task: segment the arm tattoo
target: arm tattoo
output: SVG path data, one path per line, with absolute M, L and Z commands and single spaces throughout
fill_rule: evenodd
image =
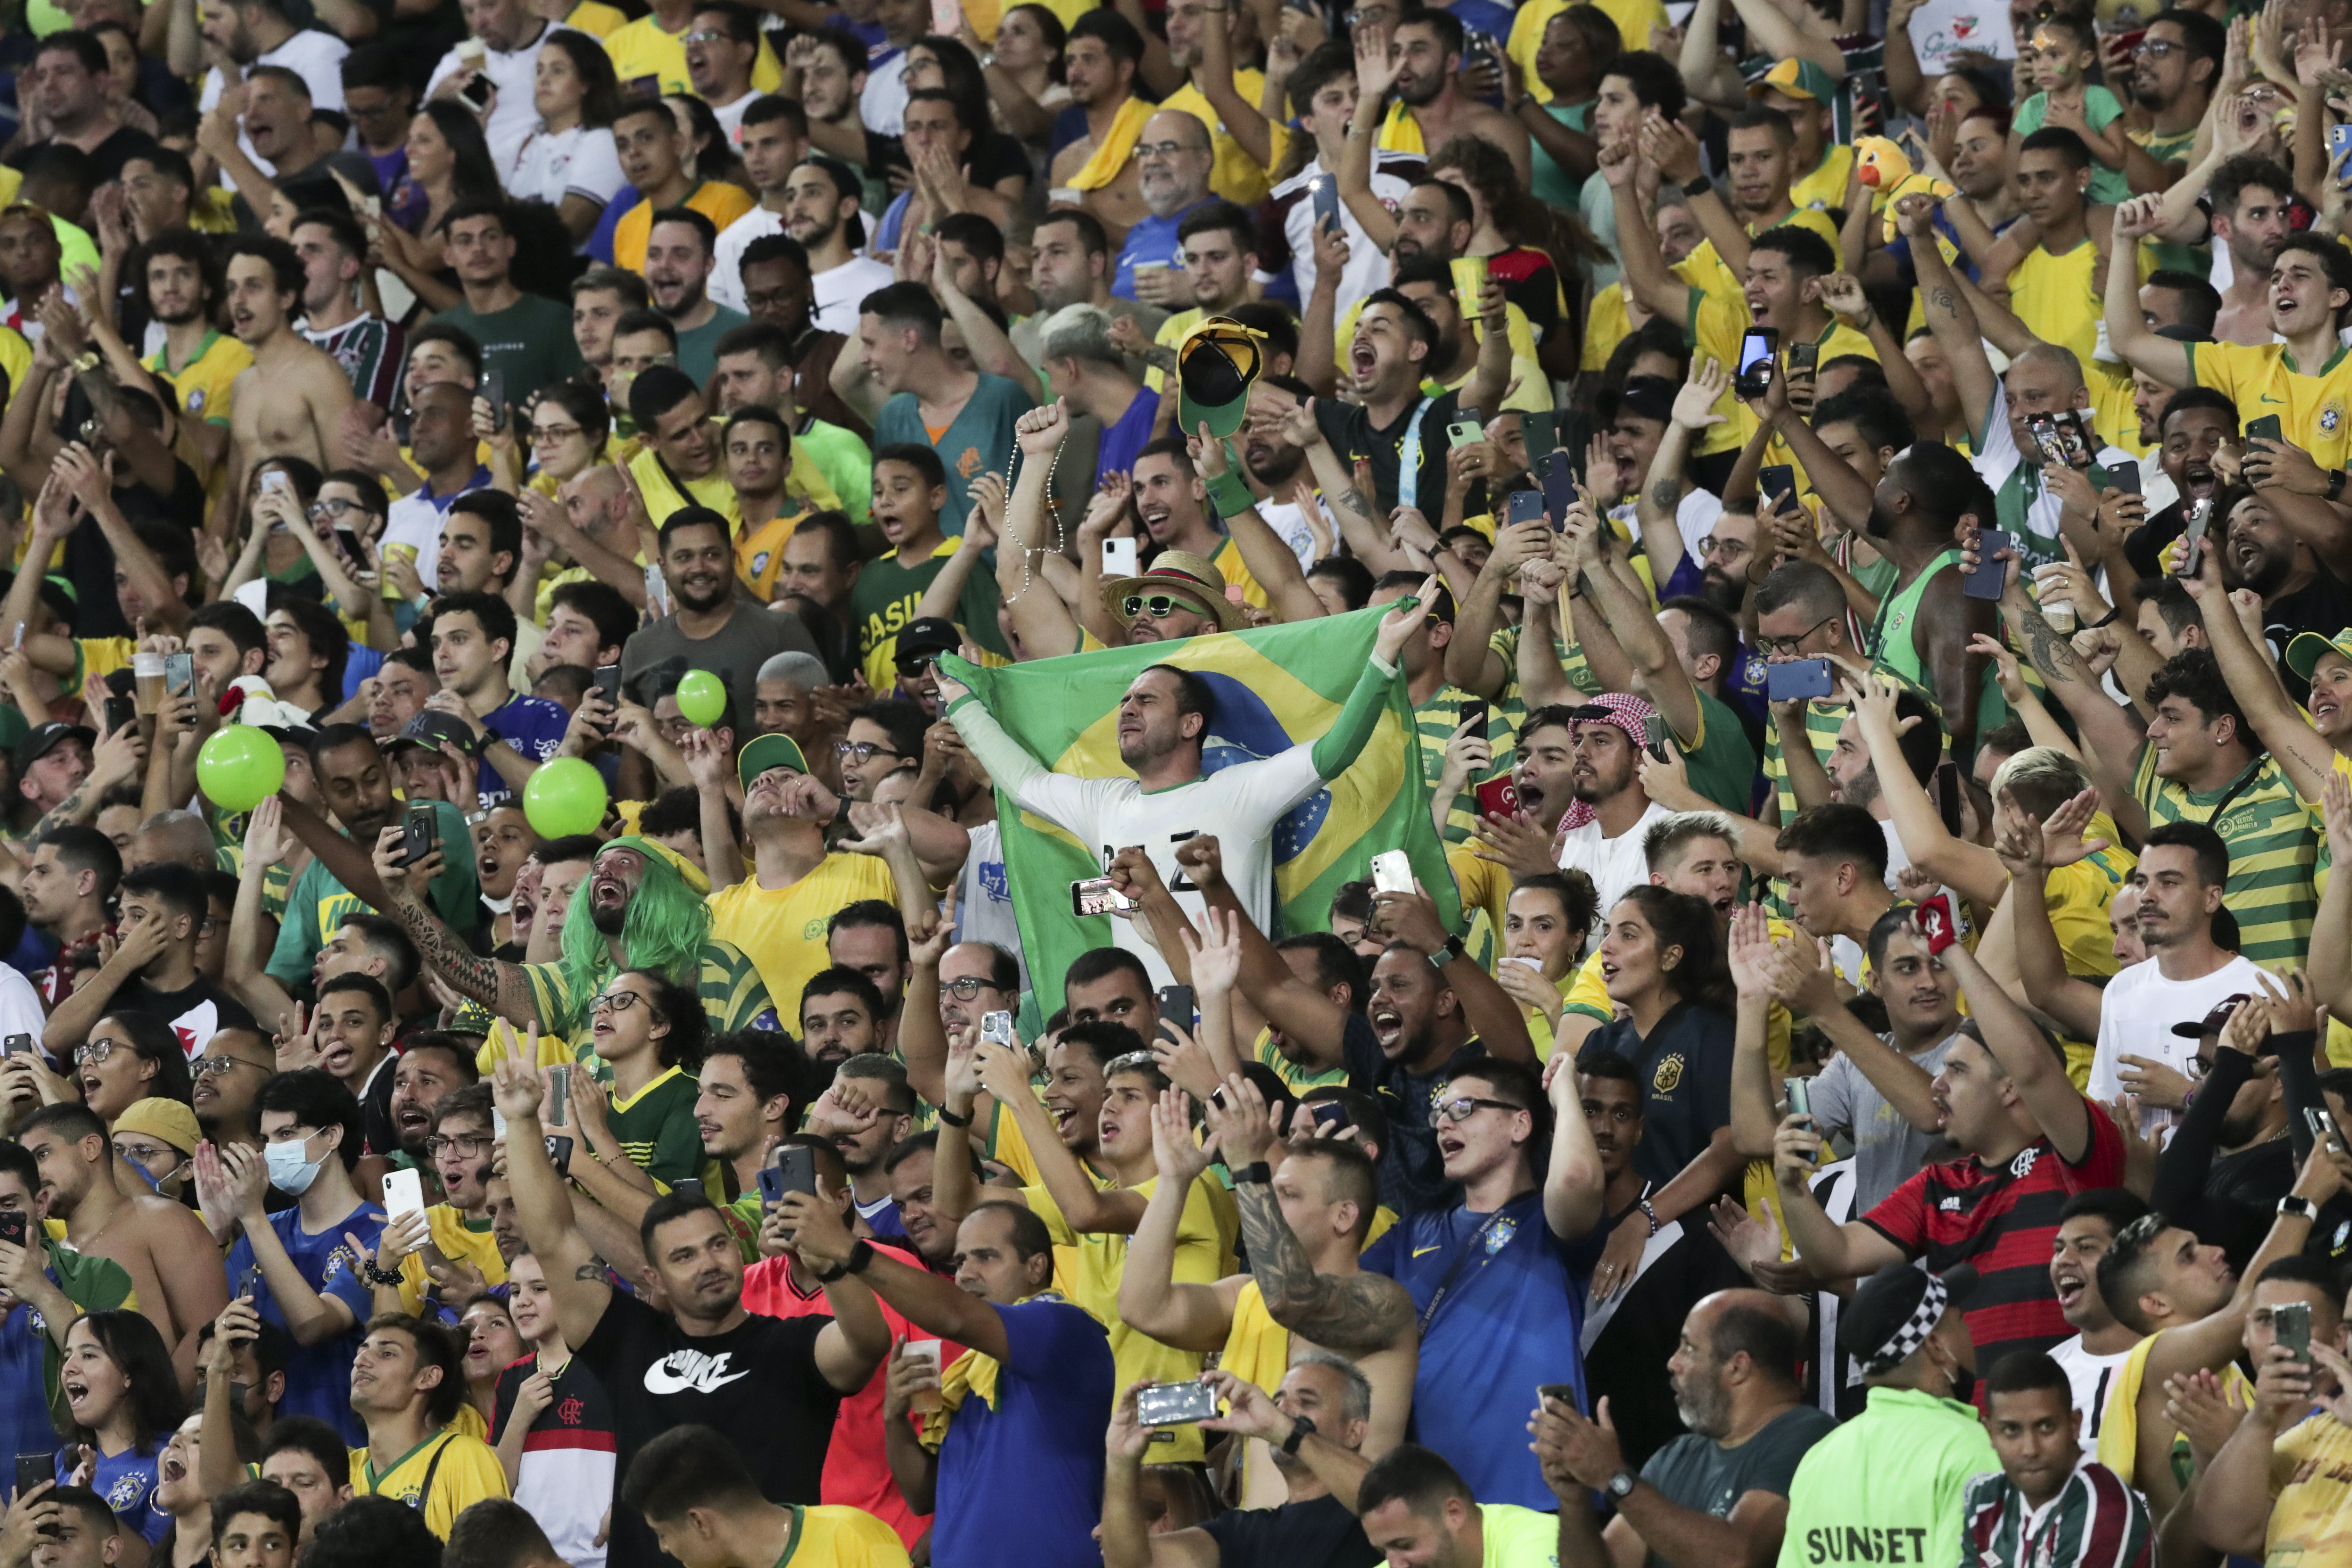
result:
M 1338 498 L 1340 505 L 1349 511 L 1359 517 L 1370 520 L 1373 515 L 1370 507 L 1358 489 L 1351 484 L 1341 490 Z
M 85 790 L 78 787 L 43 816 L 24 840 L 28 844 L 37 841 L 48 830 L 54 827 L 78 824 L 82 819 Z
M 593 1283 L 606 1283 L 606 1266 L 601 1258 L 593 1258 L 576 1267 L 572 1277 L 576 1281 Z
M 472 952 L 433 913 L 422 899 L 413 898 L 390 899 L 391 911 L 407 930 L 427 966 L 444 975 L 455 990 L 493 1010 L 499 1012 L 503 981 L 511 966 Z
M 2088 683 L 2086 669 L 2071 647 L 2071 639 L 2058 633 L 2036 608 L 2027 606 L 2020 616 L 2020 630 L 2026 644 L 2029 658 L 2046 680 L 2053 684 L 2069 681 Z
M 1657 481 L 1651 489 L 1650 499 L 1653 505 L 1662 510 L 1671 512 L 1675 509 L 1677 484 L 1675 478 L 1670 476 Z
M 1326 1349 L 1360 1355 L 1388 1348 L 1411 1328 L 1414 1318 L 1410 1298 L 1397 1283 L 1382 1275 L 1365 1273 L 1344 1277 L 1317 1273 L 1298 1239 L 1284 1219 L 1269 1185 L 1244 1182 L 1234 1188 L 1247 1261 L 1270 1312 L 1280 1323 Z
M 1138 357 L 1147 365 L 1163 372 L 1172 374 L 1178 370 L 1178 359 L 1175 350 L 1160 345 L 1155 345 L 1142 352 Z
M 1938 287 L 1928 291 L 1926 296 L 1926 301 L 1928 306 L 1948 317 L 1957 318 L 1956 300 L 1953 291 L 1949 288 Z

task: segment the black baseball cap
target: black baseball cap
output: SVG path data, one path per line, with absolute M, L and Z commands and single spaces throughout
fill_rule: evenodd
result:
M 395 752 L 404 745 L 412 744 L 436 751 L 441 742 L 447 741 L 463 752 L 470 752 L 475 749 L 472 731 L 455 716 L 435 710 L 418 711 L 383 748 L 387 754 Z
M 2252 994 L 2237 993 L 2222 998 L 2201 1019 L 2174 1024 L 2170 1032 L 2176 1036 L 2193 1039 L 2220 1035 L 2238 1007 L 2249 1000 Z
M 909 623 L 896 635 L 894 654 L 900 674 L 909 676 L 919 672 L 907 668 L 913 660 L 957 651 L 962 644 L 962 635 L 952 621 L 940 617 L 920 617 Z
M 1837 1339 L 1839 1347 L 1861 1364 L 1866 1375 L 1875 1375 L 1900 1364 L 1922 1345 L 1948 1307 L 1959 1306 L 1975 1289 L 1979 1279 L 1975 1268 L 1961 1263 L 1938 1277 L 1908 1262 L 1887 1265 L 1864 1281 L 1839 1314 Z
M 31 764 L 66 741 L 79 739 L 86 746 L 94 745 L 97 732 L 89 727 L 53 721 L 35 727 L 16 742 L 13 753 L 14 769 L 17 777 L 22 778 Z

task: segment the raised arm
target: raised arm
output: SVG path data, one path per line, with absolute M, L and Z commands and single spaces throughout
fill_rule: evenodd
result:
M 1538 1065 L 1524 1011 L 1475 958 L 1465 952 L 1447 959 L 1439 971 L 1441 985 L 1452 991 L 1471 1031 L 1479 1037 L 1490 1055 L 1532 1066 Z M 1376 893 L 1371 928 L 1388 939 L 1401 941 L 1433 957 L 1444 953 L 1447 938 L 1433 900 L 1418 889 L 1412 893 Z
M 542 1266 L 565 1341 L 576 1350 L 589 1342 L 610 1303 L 613 1292 L 603 1260 L 595 1257 L 575 1222 L 572 1202 L 562 1178 L 548 1159 L 540 1115 L 544 1088 L 535 1026 L 525 1037 L 505 1030 L 507 1051 L 494 1062 L 494 1092 L 498 1109 L 507 1121 L 507 1173 L 524 1240 Z
M 224 972 L 226 985 L 267 1028 L 280 1027 L 279 1019 L 293 1016 L 297 1004 L 264 966 L 274 944 L 263 942 L 260 927 L 263 918 L 264 885 L 268 868 L 283 861 L 286 850 L 280 798 L 273 795 L 257 804 L 249 814 L 237 896 L 232 912 Z
M 1926 789 L 1901 758 L 1900 735 L 1923 721 L 1917 715 L 1898 720 L 1895 706 L 1900 689 L 1890 678 L 1865 672 L 1848 688 L 1854 692 L 1854 712 L 1863 741 L 1873 756 L 1888 762 L 1875 770 L 1890 816 L 1911 863 L 1929 872 L 1939 881 L 1988 907 L 1998 903 L 2008 884 L 2008 875 L 1992 850 L 1950 834 Z
M 1066 1146 L 1045 1108 L 1029 1089 L 1029 1065 L 1026 1054 L 992 1041 L 980 1040 L 973 1051 L 981 1085 L 994 1098 L 1002 1112 L 1009 1110 L 1028 1146 L 1044 1187 L 1072 1230 L 1082 1233 L 1131 1234 L 1141 1221 L 1147 1199 L 1131 1190 L 1097 1188 L 1082 1162 Z
M 1016 441 L 1024 455 L 1005 511 L 1005 537 L 998 552 L 996 568 L 1001 600 L 1011 616 L 1013 629 L 1029 658 L 1043 658 L 1076 650 L 1081 641 L 1078 625 L 1057 592 L 1031 563 L 1042 552 L 1047 483 L 1054 456 L 1070 424 L 1066 405 L 1058 398 L 1051 404 L 1024 412 L 1015 423 Z
M 1539 521 L 1498 528 L 1493 549 L 1468 593 L 1457 604 L 1454 635 L 1445 652 L 1445 672 L 1448 682 L 1492 700 L 1500 698 L 1511 680 L 1512 670 L 1490 646 L 1493 636 L 1503 625 L 1500 604 L 1513 573 L 1532 558 L 1549 555 L 1551 548 L 1550 530 Z
M 1635 185 L 1636 153 L 1631 142 L 1604 145 L 1599 155 L 1599 170 L 1611 189 L 1614 206 L 1625 294 L 1678 330 L 1688 331 L 1694 309 L 1691 287 L 1668 269 Z
M 2168 386 L 2184 387 L 2195 384 L 2192 352 L 2188 344 L 2159 336 L 2145 323 L 2138 300 L 2138 277 L 2136 266 L 2108 266 L 2103 315 L 2110 346 L 2135 369 Z M 2146 195 L 2130 198 L 2116 208 L 2113 231 L 2116 243 L 2130 246 L 2154 230 L 2160 196 Z
M 379 908 L 403 924 L 427 965 L 458 992 L 518 1026 L 535 1027 L 541 1023 L 531 990 L 520 966 L 475 953 L 432 910 L 421 888 L 429 888 L 442 868 L 442 847 L 438 845 L 415 868 L 400 863 L 404 834 L 395 826 L 385 828 L 373 851 L 373 867 L 385 896 Z
M 2015 558 L 2011 554 L 2000 609 L 2004 619 L 2024 644 L 2026 655 L 2078 723 L 2083 754 L 2106 808 L 2126 833 L 2143 837 L 2147 829 L 2144 811 L 2134 792 L 2132 773 L 2145 741 L 2128 709 L 2109 698 L 2072 647 L 2071 640 L 2053 630 L 2020 584 Z M 1973 563 L 1974 542 L 1964 548 L 1964 565 Z
M 1190 1117 L 1191 1099 L 1181 1089 L 1163 1089 L 1150 1114 L 1159 1180 L 1130 1241 L 1118 1289 L 1118 1317 L 1131 1328 L 1173 1348 L 1203 1352 L 1221 1350 L 1232 1328 L 1231 1305 L 1223 1285 L 1179 1282 L 1174 1279 L 1181 1222 L 1193 1181 L 1206 1173 L 1213 1156 L 1208 1145 L 1194 1142 Z
M 1900 198 L 1895 205 L 1898 225 L 1908 238 L 1924 317 L 1937 345 L 1948 362 L 1961 410 L 1974 429 L 1991 407 L 2000 384 L 1985 351 L 1974 308 L 1960 291 L 1958 280 L 1944 258 L 1933 220 L 1940 204 L 1931 196 L 1914 195 Z
M 2103 1114 L 2074 1087 L 2062 1062 L 2052 1052 L 2042 1031 L 2026 1012 L 1984 968 L 1964 943 L 1954 940 L 1938 953 L 1958 977 L 1986 1046 L 2056 1152 L 2069 1165 L 2081 1163 L 2090 1153 L 2094 1131 L 2091 1117 Z

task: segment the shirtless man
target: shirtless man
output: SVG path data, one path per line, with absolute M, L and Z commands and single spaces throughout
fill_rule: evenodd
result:
M 193 1383 L 196 1331 L 227 1306 L 226 1278 L 217 1267 L 190 1267 L 188 1260 L 217 1254 L 194 1211 L 154 1194 L 112 1152 L 104 1125 L 95 1114 L 78 1103 L 65 1102 L 43 1108 L 25 1120 L 16 1136 L 37 1163 L 48 1216 L 65 1222 L 68 1243 L 82 1253 L 107 1258 L 128 1271 L 142 1311 L 173 1349 L 184 1379 Z M 130 1184 L 138 1195 L 130 1197 L 118 1181 Z
M 239 236 L 227 247 L 226 274 L 231 328 L 256 361 L 233 382 L 232 478 L 212 531 L 225 538 L 234 532 L 251 468 L 272 457 L 299 457 L 322 469 L 340 466 L 342 420 L 354 401 L 351 381 L 333 357 L 306 341 L 292 324 L 306 282 L 306 267 L 292 245 L 268 237 Z
M 1070 27 L 1065 52 L 1066 78 L 1073 106 L 1086 112 L 1087 133 L 1062 149 L 1053 162 L 1049 183 L 1052 189 L 1066 189 L 1089 161 L 1130 97 L 1144 47 L 1139 32 L 1118 12 L 1104 7 L 1086 14 Z M 1140 159 L 1131 156 L 1108 182 L 1085 190 L 1081 204 L 1105 226 L 1116 247 L 1127 229 L 1148 214 L 1140 191 Z

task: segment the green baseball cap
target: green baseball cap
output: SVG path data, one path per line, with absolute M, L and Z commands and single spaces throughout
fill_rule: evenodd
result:
M 804 756 L 797 742 L 781 732 L 757 736 L 740 749 L 738 762 L 739 782 L 748 790 L 756 778 L 766 772 L 778 768 L 789 768 L 803 774 L 809 772 Z
M 1177 346 L 1180 433 L 1191 437 L 1205 423 L 1213 437 L 1231 437 L 1244 419 L 1249 389 L 1263 369 L 1265 334 L 1225 316 L 1205 318 Z
M 2287 645 L 2284 657 L 2287 666 L 2302 679 L 2308 682 L 2319 658 L 2331 652 L 2352 661 L 2352 627 L 2347 627 L 2331 637 L 2313 632 L 2298 632 Z

